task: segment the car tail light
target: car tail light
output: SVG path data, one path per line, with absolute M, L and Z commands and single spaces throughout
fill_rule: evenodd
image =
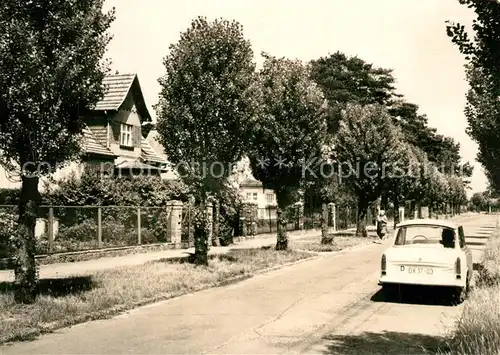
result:
M 386 260 L 386 256 L 387 255 L 383 254 L 381 260 L 381 265 L 382 275 L 385 275 L 386 273 L 386 268 L 387 264 Z
M 457 278 L 457 279 L 461 278 L 461 262 L 460 258 L 457 258 L 455 264 L 455 271 Z

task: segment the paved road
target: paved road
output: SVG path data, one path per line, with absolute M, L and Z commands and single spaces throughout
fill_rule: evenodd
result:
M 44 336 L 35 341 L 0 348 L 2 354 L 234 354 L 322 353 L 327 354 L 392 354 L 415 353 L 415 348 L 405 347 L 407 343 L 414 344 L 418 342 L 427 345 L 435 341 L 459 313 L 462 308 L 427 304 L 410 304 L 388 303 L 378 296 L 379 257 L 387 245 L 373 244 L 323 257 L 253 278 L 244 282 L 226 287 L 208 290 L 141 308 L 109 320 L 91 322 Z M 467 235 L 475 235 L 483 227 L 490 228 L 496 224 L 498 216 L 460 217 Z

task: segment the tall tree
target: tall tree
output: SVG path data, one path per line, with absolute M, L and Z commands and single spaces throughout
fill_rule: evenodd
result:
M 398 213 L 400 205 L 409 200 L 415 202 L 414 206 L 418 208 L 423 200 L 427 181 L 426 173 L 428 161 L 424 152 L 417 147 L 407 142 L 402 142 L 399 149 L 405 153 L 400 155 L 397 164 L 397 170 L 385 179 L 384 193 L 393 204 L 395 213 L 394 216 L 394 227 L 400 222 Z M 418 213 L 422 214 L 419 208 Z
M 464 56 L 467 62 L 466 66 L 467 78 L 470 86 L 467 96 L 467 103 L 465 109 L 465 113 L 468 123 L 468 134 L 480 145 L 477 159 L 485 169 L 486 175 L 493 188 L 500 191 L 500 149 L 498 145 L 500 138 L 500 103 L 498 99 L 500 95 L 500 39 L 500 3 L 496 1 L 474 0 L 459 0 L 460 3 L 474 10 L 476 17 L 473 24 L 474 38 L 470 37 L 462 24 L 449 21 L 446 29 L 448 35 Z
M 198 17 L 191 24 L 177 43 L 170 46 L 170 52 L 163 61 L 167 73 L 159 81 L 161 86 L 160 101 L 156 107 L 158 114 L 158 130 L 160 139 L 171 162 L 175 164 L 183 181 L 192 188 L 198 208 L 198 216 L 195 228 L 195 262 L 200 265 L 208 265 L 208 253 L 206 204 L 208 196 L 217 196 L 227 187 L 227 179 L 232 171 L 233 164 L 241 159 L 249 140 L 249 125 L 254 113 L 255 103 L 253 90 L 255 66 L 250 42 L 244 38 L 242 27 L 237 21 L 217 20 L 209 23 L 206 18 Z
M 430 162 L 434 163 L 442 172 L 449 174 L 455 174 L 470 178 L 473 171 L 472 166 L 467 162 L 463 162 L 460 153 L 460 144 L 454 141 L 453 138 L 438 134 L 435 128 L 428 126 L 428 120 L 426 116 L 418 113 L 418 106 L 400 99 L 393 102 L 389 110 L 395 121 L 401 128 L 407 141 L 425 152 Z
M 288 248 L 288 239 L 286 233 L 285 222 L 282 216 L 282 211 L 293 202 L 297 195 L 298 190 L 304 187 L 304 181 L 319 177 L 313 173 L 311 175 L 305 168 L 310 158 L 316 162 L 322 158 L 326 135 L 325 102 L 322 92 L 310 78 L 309 68 L 299 61 L 273 57 L 264 53 L 265 62 L 262 69 L 259 73 L 260 101 L 260 112 L 254 126 L 250 157 L 251 168 L 254 176 L 263 183 L 264 188 L 271 189 L 276 193 L 278 207 L 277 211 L 278 225 L 276 250 L 284 250 Z
M 427 197 L 428 204 L 431 209 L 433 215 L 436 216 L 442 212 L 443 212 L 443 207 L 447 200 L 448 192 L 448 182 L 446 176 L 438 170 L 435 166 L 431 166 L 428 173 L 429 181 L 427 187 L 426 197 Z
M 106 13 L 102 12 L 103 0 L 64 1 L 56 0 L 35 0 L 25 1 L 5 0 L 0 6 L 0 84 L 2 88 L 0 92 L 0 164 L 8 170 L 19 171 L 22 184 L 19 208 L 19 229 L 13 244 L 15 252 L 15 298 L 17 302 L 32 303 L 36 298 L 36 274 L 34 230 L 40 198 L 38 187 L 40 176 L 50 174 L 64 162 L 76 157 L 79 151 L 85 111 L 101 98 L 104 90 L 102 80 L 107 71 L 107 63 L 101 62 L 110 38 L 108 30 L 114 18 L 114 9 Z
M 395 93 L 395 80 L 390 69 L 378 68 L 358 57 L 354 56 L 350 57 L 340 51 L 333 54 L 311 61 L 311 77 L 319 86 L 322 90 L 328 102 L 329 113 L 328 118 L 329 129 L 330 133 L 334 133 L 338 129 L 338 125 L 341 119 L 341 112 L 348 103 L 369 104 L 377 103 L 383 105 L 388 105 L 396 98 L 400 96 Z
M 448 202 L 450 206 L 452 214 L 460 213 L 460 209 L 467 201 L 467 196 L 465 188 L 465 184 L 462 178 L 456 175 L 447 175 L 449 190 Z
M 358 216 L 357 235 L 367 235 L 365 221 L 368 205 L 380 197 L 388 183 L 387 179 L 397 174 L 397 165 L 404 153 L 401 148 L 401 144 L 403 136 L 399 128 L 394 124 L 392 119 L 385 107 L 379 104 L 366 105 L 348 104 L 345 110 L 334 143 L 335 149 L 333 157 L 336 162 L 338 171 L 343 183 L 347 184 L 358 197 Z

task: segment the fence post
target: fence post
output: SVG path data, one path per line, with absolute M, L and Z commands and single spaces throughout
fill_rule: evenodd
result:
M 97 219 L 98 239 L 98 247 L 101 248 L 102 248 L 102 207 L 99 206 L 97 212 Z
M 304 217 L 305 211 L 304 201 L 300 201 L 297 203 L 298 211 L 298 217 L 297 215 L 298 220 L 298 224 L 299 230 L 304 230 L 305 228 L 304 223 L 305 215 Z
M 336 205 L 333 203 L 329 203 L 329 212 L 332 223 L 333 231 L 336 231 Z
M 272 228 L 271 210 L 271 207 L 269 206 L 267 207 L 268 213 L 268 217 L 269 225 L 270 233 L 273 233 Z
M 54 222 L 53 207 L 49 207 L 48 224 L 48 254 L 52 254 L 53 250 L 54 234 Z
M 180 201 L 173 200 L 168 202 L 168 206 L 171 210 L 168 218 L 168 238 L 170 243 L 174 244 L 174 248 L 178 249 L 182 247 L 182 238 L 183 212 L 184 204 Z M 188 247 L 190 246 L 189 235 L 190 221 L 188 221 Z M 188 219 L 190 215 L 189 203 L 188 206 Z
M 141 245 L 141 211 L 139 206 L 137 209 L 137 220 L 138 238 L 138 245 Z
M 355 228 L 357 229 L 359 222 L 359 211 L 358 207 L 356 207 L 355 212 Z

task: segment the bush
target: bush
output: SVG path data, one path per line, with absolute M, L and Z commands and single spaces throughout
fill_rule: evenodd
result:
M 149 243 L 167 242 L 171 242 L 168 235 L 169 229 L 169 220 L 170 216 L 168 212 L 165 210 L 157 214 L 149 215 L 148 222 L 148 232 L 152 231 L 152 235 Z
M 156 177 L 141 176 L 130 179 L 113 177 L 106 178 L 102 178 L 99 172 L 90 170 L 84 172 L 79 180 L 74 174 L 64 180 L 59 182 L 57 188 L 50 190 L 44 194 L 44 204 L 77 206 L 94 205 L 135 206 L 165 206 L 168 201 L 175 200 L 188 201 L 188 191 L 185 185 L 179 181 L 172 181 L 162 180 Z
M 5 211 L 1 211 L 0 214 L 0 258 L 6 258 L 11 256 L 12 252 L 10 246 L 10 241 L 11 237 L 15 235 L 16 231 L 17 223 L 17 216 L 13 213 Z
M 0 205 L 18 205 L 19 201 L 20 193 L 20 189 L 13 189 L 4 188 L 0 189 Z
M 240 216 L 245 218 L 245 224 L 247 235 L 251 236 L 255 236 L 257 233 L 258 211 L 258 206 L 253 203 L 242 203 L 241 208 L 241 212 Z
M 79 223 L 68 226 L 60 225 L 58 234 L 56 238 L 57 241 L 62 240 L 70 240 L 82 242 L 91 241 L 97 240 L 97 222 L 93 219 L 87 219 Z

